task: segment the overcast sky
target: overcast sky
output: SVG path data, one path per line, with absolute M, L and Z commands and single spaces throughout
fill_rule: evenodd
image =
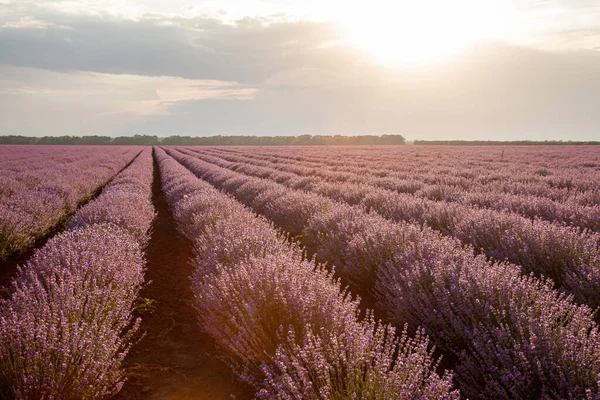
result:
M 371 1 L 213 0 L 195 2 L 184 0 L 103 1 L 81 0 L 0 0 L 0 134 L 45 135 L 192 135 L 241 134 L 245 135 L 366 134 L 400 133 L 409 139 L 600 140 L 600 0 L 471 0 Z

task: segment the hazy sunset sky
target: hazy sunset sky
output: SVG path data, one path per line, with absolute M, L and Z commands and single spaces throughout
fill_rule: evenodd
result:
M 0 134 L 45 135 L 206 135 L 227 134 L 264 135 L 400 133 L 409 139 L 578 140 L 600 140 L 600 0 L 480 0 L 364 1 L 218 0 L 201 1 L 173 0 L 113 1 L 69 0 L 0 0 Z

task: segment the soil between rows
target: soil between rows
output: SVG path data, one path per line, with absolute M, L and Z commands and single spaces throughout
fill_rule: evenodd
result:
M 154 300 L 155 311 L 143 313 L 140 331 L 146 334 L 133 348 L 123 364 L 129 378 L 115 399 L 185 400 L 190 399 L 251 399 L 252 389 L 238 381 L 227 366 L 217 358 L 219 352 L 211 338 L 199 328 L 191 303 L 190 276 L 192 269 L 188 262 L 193 253 L 191 242 L 177 234 L 172 216 L 162 192 L 158 165 L 154 162 L 153 202 L 157 213 L 147 251 L 146 284 L 139 297 Z

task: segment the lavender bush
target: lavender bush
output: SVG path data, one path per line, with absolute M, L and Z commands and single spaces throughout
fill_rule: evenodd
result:
M 378 299 L 392 321 L 418 323 L 424 327 L 434 342 L 460 359 L 456 368 L 461 390 L 470 398 L 580 398 L 589 393 L 597 396 L 599 392 L 598 377 L 600 370 L 600 339 L 591 308 L 574 304 L 571 298 L 556 292 L 551 286 L 531 277 L 523 277 L 514 265 L 486 265 L 485 260 L 474 258 L 466 252 L 451 250 L 446 242 L 432 240 L 426 245 L 423 239 L 420 244 L 395 255 L 390 262 L 380 269 L 380 278 L 377 282 Z
M 472 208 L 461 204 L 451 204 L 397 193 L 367 185 L 348 182 L 350 178 L 345 175 L 344 182 L 321 182 L 311 185 L 310 190 L 323 196 L 352 204 L 359 204 L 368 211 L 374 211 L 394 221 L 404 221 L 427 225 L 448 235 L 457 237 L 463 242 L 499 261 L 507 260 L 523 267 L 524 271 L 551 278 L 559 288 L 574 294 L 576 300 L 596 308 L 600 305 L 599 281 L 600 267 L 600 235 L 587 232 L 580 232 L 578 228 L 564 226 L 536 219 L 532 221 L 517 214 Z M 287 192 L 279 185 L 273 185 L 263 179 L 254 179 L 239 188 L 224 186 L 226 190 L 235 193 L 239 199 L 245 199 L 257 212 L 265 213 L 256 203 L 258 194 L 273 193 L 273 197 L 279 198 Z M 242 169 L 235 164 L 236 157 L 219 156 L 225 159 L 209 156 L 204 158 L 218 165 L 258 177 L 272 178 L 267 167 L 246 165 Z M 440 185 L 431 187 L 426 198 L 447 199 L 451 196 Z M 561 207 L 565 216 L 560 221 L 579 217 L 573 216 L 579 208 L 573 206 L 569 208 Z M 594 226 L 597 210 L 588 206 L 589 226 Z M 185 162 L 197 172 L 207 174 L 191 159 L 185 158 Z M 293 204 L 303 204 L 304 208 L 315 202 L 302 201 Z M 301 222 L 306 221 L 305 214 L 299 213 Z M 251 185 L 254 190 L 243 190 L 246 185 Z M 281 228 L 288 229 L 277 220 L 273 219 Z
M 374 400 L 401 399 L 460 399 L 458 391 L 452 389 L 452 375 L 447 373 L 441 377 L 432 372 L 436 367 L 427 339 L 420 331 L 414 339 L 409 338 L 405 330 L 397 339 L 394 327 L 375 324 L 372 319 L 368 319 L 362 324 L 349 324 L 339 336 L 323 330 L 317 336 L 309 330 L 301 344 L 297 344 L 293 333 L 289 334 L 288 343 L 277 350 L 273 366 L 262 366 L 266 376 L 264 388 L 258 393 L 258 398 L 287 400 L 298 399 L 329 399 L 333 400 L 354 399 Z
M 10 299 L 0 302 L 0 384 L 18 399 L 87 399 L 106 398 L 118 392 L 125 379 L 119 366 L 128 350 L 132 336 L 138 327 L 131 315 L 132 305 L 143 281 L 143 255 L 138 244 L 124 231 L 113 225 L 96 225 L 62 234 L 52 239 L 23 266 L 13 284 L 14 291 Z
M 513 265 L 492 263 L 480 256 L 474 256 L 472 248 L 463 248 L 457 240 L 415 225 L 395 224 L 375 215 L 368 215 L 352 207 L 338 203 L 334 208 L 319 211 L 313 216 L 302 239 L 316 251 L 320 258 L 333 263 L 354 282 L 353 288 L 369 285 L 360 279 L 378 277 L 374 294 L 382 310 L 386 310 L 389 318 L 398 326 L 408 322 L 415 327 L 421 324 L 436 344 L 459 359 L 458 379 L 464 392 L 473 397 L 524 398 L 537 395 L 547 398 L 573 398 L 598 396 L 598 351 L 600 344 L 591 308 L 574 304 L 572 298 L 558 293 L 550 285 L 531 277 L 523 277 L 519 268 Z M 235 178 L 237 174 L 198 160 L 181 157 L 182 162 L 193 167 L 194 171 L 211 182 L 214 170 L 222 183 Z M 244 193 L 239 199 L 251 206 L 261 193 L 257 190 Z M 266 190 L 282 188 L 273 183 L 254 186 Z M 234 190 L 236 197 L 242 192 Z M 447 217 L 440 214 L 439 221 Z
M 153 207 L 147 193 L 142 196 L 138 193 L 125 191 L 118 191 L 113 189 L 110 192 L 104 193 L 85 207 L 79 210 L 70 221 L 68 227 L 72 229 L 83 226 L 102 223 L 111 223 L 119 226 L 125 229 L 144 247 L 147 245 L 149 238 L 148 232 L 155 215 Z
M 216 265 L 235 265 L 252 257 L 258 258 L 265 257 L 269 254 L 279 254 L 289 249 L 288 245 L 267 220 L 255 216 L 247 212 L 235 214 L 232 218 L 217 219 L 213 224 L 206 226 L 202 234 L 194 238 L 194 249 L 196 256 L 194 260 L 195 272 L 192 279 L 197 282 L 206 274 L 212 272 Z
M 285 338 L 284 333 L 290 330 L 302 338 L 309 327 L 325 327 L 334 334 L 340 334 L 348 324 L 356 321 L 358 303 L 350 300 L 346 294 L 340 292 L 339 283 L 335 282 L 327 272 L 288 252 L 259 258 L 253 258 L 230 266 L 216 265 L 212 274 L 196 275 L 192 286 L 194 294 L 194 305 L 202 326 L 231 358 L 236 369 L 244 371 L 241 375 L 251 381 L 260 375 L 260 368 L 263 363 L 270 363 L 280 342 Z
M 0 165 L 1 173 L 5 169 L 14 171 L 15 180 L 22 183 L 22 190 L 12 189 L 0 198 L 0 261 L 16 252 L 21 251 L 32 245 L 37 239 L 43 236 L 76 208 L 79 203 L 88 199 L 97 188 L 103 185 L 130 161 L 140 150 L 135 148 L 115 148 L 108 150 L 108 154 L 98 155 L 94 148 L 79 149 L 82 154 L 74 154 L 73 151 L 59 146 L 54 149 L 28 154 L 29 150 L 20 149 L 25 152 L 25 157 L 17 162 L 8 160 L 5 165 Z M 59 161 L 50 158 L 49 155 L 56 156 Z
M 96 199 L 77 211 L 69 223 L 69 229 L 96 224 L 111 223 L 127 230 L 138 242 L 142 247 L 146 247 L 149 239 L 149 231 L 155 215 L 150 195 L 153 175 L 153 164 L 149 149 L 138 156 L 129 167 L 115 177 Z
M 291 386 L 315 385 L 321 393 L 329 392 L 352 399 L 356 388 L 364 387 L 364 398 L 376 398 L 377 393 L 427 393 L 442 398 L 458 398 L 458 393 L 452 390 L 450 373 L 440 377 L 434 371 L 437 365 L 432 359 L 426 338 L 419 337 L 413 341 L 403 335 L 401 344 L 394 337 L 393 328 L 376 327 L 372 319 L 360 321 L 357 300 L 352 300 L 332 274 L 316 264 L 303 260 L 301 253 L 296 247 L 286 244 L 269 223 L 253 214 L 229 197 L 216 191 L 182 190 L 182 182 L 189 180 L 189 187 L 207 185 L 202 183 L 161 150 L 156 150 L 164 187 L 171 188 L 178 193 L 193 193 L 177 199 L 166 189 L 181 231 L 195 242 L 196 256 L 194 262 L 196 269 L 192 279 L 195 306 L 200 324 L 214 339 L 224 351 L 228 362 L 241 378 L 255 385 L 263 398 L 276 398 L 274 393 L 284 396 L 285 392 L 274 387 L 271 383 L 284 381 Z M 353 356 L 347 361 L 358 364 L 355 373 L 336 375 L 335 381 L 324 381 L 316 376 L 288 375 L 274 366 L 281 365 L 280 356 L 293 354 L 298 346 L 305 346 L 305 354 L 312 356 L 306 362 L 327 359 L 343 370 L 340 360 L 331 359 L 333 348 L 337 354 Z M 386 387 L 381 391 L 368 392 L 369 383 L 375 377 Z
M 89 399 L 108 398 L 119 391 L 125 379 L 120 366 L 130 347 L 139 323 L 132 318 L 133 304 L 143 283 L 144 261 L 142 247 L 147 241 L 147 236 L 154 213 L 150 200 L 150 187 L 152 180 L 152 160 L 148 149 L 127 169 L 93 202 L 79 210 L 68 231 L 53 238 L 24 266 L 20 267 L 10 298 L 0 303 L 0 385 L 2 390 L 19 399 Z

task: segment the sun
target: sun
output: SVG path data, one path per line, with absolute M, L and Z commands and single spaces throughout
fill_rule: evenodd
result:
M 381 63 L 389 65 L 404 65 L 429 64 L 442 61 L 461 51 L 482 41 L 491 40 L 500 40 L 510 31 L 512 23 L 510 11 L 504 2 L 485 0 L 415 0 L 411 1 L 401 0 L 397 1 L 371 0 L 373 1 L 347 2 L 342 6 L 336 19 L 346 40 L 355 46 L 370 54 Z

